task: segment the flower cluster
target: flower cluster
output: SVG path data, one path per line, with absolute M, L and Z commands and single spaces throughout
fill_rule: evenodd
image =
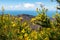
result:
M 28 21 L 21 22 L 22 19 L 23 21 L 23 17 L 12 16 L 12 15 L 8 14 L 4 15 L 6 14 L 2 15 L 4 16 L 0 15 L 0 40 L 60 40 L 60 28 L 59 30 L 60 26 L 60 15 L 59 17 L 60 14 L 56 14 L 54 17 L 54 20 L 50 20 L 50 18 L 46 15 L 44 11 L 42 11 L 42 12 L 38 14 L 35 18 L 33 18 L 29 21 L 31 22 L 29 23 Z M 33 30 L 31 26 L 30 28 L 31 24 L 30 24 L 31 23 L 34 25 L 38 25 L 42 26 L 41 30 L 40 28 L 38 28 L 35 30 L 36 29 Z M 38 7 L 37 10 L 38 12 Z

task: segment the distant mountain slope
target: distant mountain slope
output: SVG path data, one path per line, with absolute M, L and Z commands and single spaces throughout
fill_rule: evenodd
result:
M 41 26 L 37 25 L 38 24 L 34 25 L 30 22 L 31 18 L 34 18 L 36 16 L 25 14 L 20 14 L 22 15 L 17 15 L 18 17 L 22 17 L 23 18 L 22 22 L 26 21 L 31 25 L 29 26 L 33 29 L 37 29 L 39 26 L 41 29 Z
M 18 17 L 23 17 L 23 21 L 24 20 L 30 21 L 32 17 L 33 18 L 36 17 L 31 15 L 25 14 L 20 14 L 22 15 L 18 15 Z

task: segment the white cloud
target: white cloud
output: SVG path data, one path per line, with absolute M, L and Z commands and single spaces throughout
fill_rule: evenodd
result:
M 47 8 L 49 10 L 56 10 L 56 5 L 48 5 L 50 6 L 45 6 L 45 8 Z
M 36 8 L 40 8 L 41 3 L 43 6 L 46 6 L 44 7 L 50 10 L 55 10 L 55 6 L 53 5 L 49 5 L 51 4 L 47 5 L 44 3 L 40 2 L 36 2 L 34 3 L 23 3 L 14 5 L 10 4 L 12 5 L 4 5 L 5 10 L 35 10 Z M 0 8 L 1 10 L 1 5 Z
M 11 5 L 9 6 L 6 8 L 7 10 L 8 8 L 9 7 L 9 9 L 11 9 L 15 7 Z
M 35 8 L 35 4 L 31 3 L 21 3 L 23 4 L 11 5 L 4 5 L 5 10 L 33 10 Z M 1 10 L 2 5 L 0 8 Z
M 7 10 L 19 10 L 21 6 L 22 5 L 8 5 L 10 6 L 7 5 L 3 7 Z
M 35 4 L 27 3 L 25 3 L 22 5 L 26 8 L 34 8 L 35 6 Z
M 15 5 L 16 10 L 17 9 L 20 9 L 21 5 Z

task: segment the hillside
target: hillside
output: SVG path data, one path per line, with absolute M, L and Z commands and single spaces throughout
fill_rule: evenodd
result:
M 21 22 L 23 22 L 27 21 L 30 26 L 33 30 L 36 30 L 38 27 L 41 28 L 41 26 L 36 24 L 34 25 L 30 22 L 32 18 L 35 18 L 35 16 L 26 14 L 20 14 L 22 15 L 17 15 L 18 17 L 22 17 L 23 18 Z

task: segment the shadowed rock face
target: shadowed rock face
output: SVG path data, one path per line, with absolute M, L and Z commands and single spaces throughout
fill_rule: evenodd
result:
M 22 17 L 23 18 L 22 22 L 27 21 L 30 25 L 30 27 L 34 30 L 36 30 L 38 27 L 41 28 L 41 26 L 36 24 L 34 25 L 30 22 L 31 18 L 34 18 L 35 16 L 24 14 L 20 15 L 18 15 L 18 17 Z

